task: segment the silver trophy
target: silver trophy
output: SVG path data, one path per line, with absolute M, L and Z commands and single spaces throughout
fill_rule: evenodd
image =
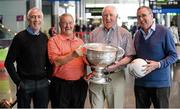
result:
M 111 46 L 106 44 L 98 43 L 88 43 L 83 46 L 86 48 L 86 53 L 85 53 L 88 63 L 89 61 L 90 67 L 94 68 L 96 72 L 94 76 L 90 79 L 90 83 L 91 82 L 98 84 L 107 84 L 111 81 L 111 77 L 110 79 L 107 75 L 105 75 L 103 71 L 106 67 L 122 57 L 124 54 L 124 50 L 122 48 L 118 47 Z

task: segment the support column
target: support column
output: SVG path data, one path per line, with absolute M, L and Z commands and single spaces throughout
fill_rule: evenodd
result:
M 82 24 L 86 23 L 84 22 L 86 18 L 85 17 L 85 0 L 80 0 L 80 14 L 81 20 L 81 24 Z
M 165 17 L 165 25 L 166 27 L 170 27 L 170 22 L 171 18 L 170 20 L 170 15 L 166 14 Z
M 52 2 L 52 11 L 51 22 L 51 26 L 54 26 L 57 30 L 58 33 L 59 31 L 59 1 L 56 1 Z
M 29 0 L 30 4 L 30 8 L 36 7 L 42 10 L 42 0 Z
M 80 2 L 79 1 L 75 1 L 75 22 L 76 24 L 80 24 L 79 17 L 80 19 L 80 10 L 81 10 L 80 6 Z

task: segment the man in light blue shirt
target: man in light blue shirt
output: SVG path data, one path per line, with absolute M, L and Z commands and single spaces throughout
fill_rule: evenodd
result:
M 90 82 L 89 87 L 89 91 L 91 107 L 94 108 L 103 108 L 105 100 L 106 100 L 109 108 L 123 108 L 124 98 L 124 93 L 125 75 L 124 68 L 123 66 L 127 64 L 131 61 L 133 55 L 135 55 L 135 52 L 132 39 L 131 33 L 129 32 L 125 29 L 117 25 L 117 11 L 115 7 L 113 6 L 105 6 L 102 12 L 102 21 L 103 21 L 102 25 L 95 29 L 90 35 L 89 42 L 92 43 L 102 43 L 119 47 L 123 48 L 125 51 L 125 55 L 120 60 L 116 60 L 116 62 L 111 65 L 106 69 L 104 70 L 107 72 L 111 72 L 110 77 L 113 80 L 108 84 L 97 84 Z
M 169 108 L 169 98 L 170 94 L 171 78 L 171 71 L 170 66 L 174 63 L 175 63 L 177 59 L 177 55 L 174 41 L 173 40 L 171 32 L 165 27 L 161 25 L 156 24 L 153 20 L 153 14 L 150 8 L 145 6 L 143 6 L 138 8 L 137 13 L 137 18 L 140 29 L 136 34 L 134 39 L 134 43 L 136 52 L 136 56 L 137 58 L 141 58 L 147 61 L 148 64 L 144 66 L 145 68 L 145 74 L 147 75 L 141 78 L 136 78 L 135 81 L 134 92 L 135 90 L 136 108 L 150 108 L 152 102 L 155 109 L 156 108 Z

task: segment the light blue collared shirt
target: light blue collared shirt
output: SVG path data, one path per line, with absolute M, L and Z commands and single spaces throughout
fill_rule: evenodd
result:
M 153 21 L 153 23 L 150 29 L 149 29 L 147 34 L 146 34 L 141 27 L 140 31 L 142 32 L 143 36 L 145 39 L 146 41 L 149 37 L 150 39 L 150 37 L 155 30 L 155 23 Z
M 32 35 L 39 35 L 41 33 L 37 32 L 34 32 L 31 27 L 28 26 L 26 30 Z
M 116 24 L 114 25 L 108 30 L 102 25 L 101 24 L 102 28 L 103 26 L 104 32 L 106 35 L 104 36 L 107 43 L 109 44 L 112 39 L 112 34 L 114 30 L 115 32 L 115 30 L 117 27 L 116 28 L 117 24 Z

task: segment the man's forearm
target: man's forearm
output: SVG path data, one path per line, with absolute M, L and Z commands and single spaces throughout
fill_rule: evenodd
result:
M 71 53 L 63 57 L 59 57 L 55 60 L 55 64 L 56 66 L 63 65 L 77 57 L 79 56 L 74 52 Z

